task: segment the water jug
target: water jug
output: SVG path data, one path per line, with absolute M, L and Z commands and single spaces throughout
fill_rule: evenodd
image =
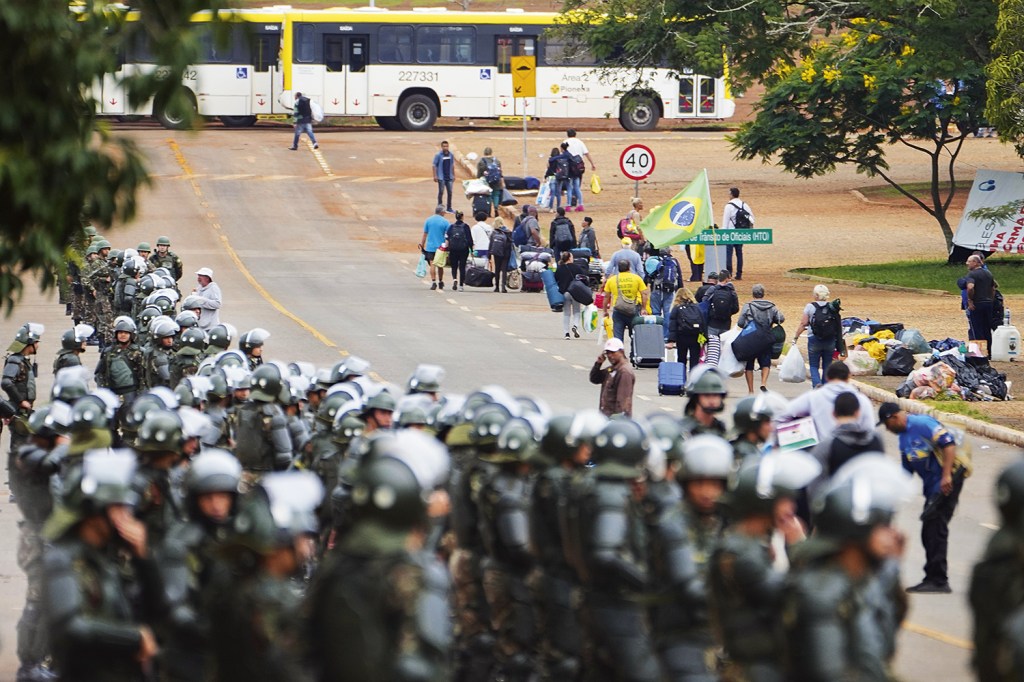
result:
M 994 361 L 1011 361 L 1020 357 L 1021 349 L 1021 338 L 1020 333 L 1015 327 L 1008 325 L 1002 325 L 993 332 L 992 338 L 991 359 Z

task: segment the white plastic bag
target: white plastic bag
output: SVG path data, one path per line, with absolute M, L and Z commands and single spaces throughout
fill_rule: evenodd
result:
M 878 374 L 880 369 L 880 363 L 871 356 L 867 351 L 861 350 L 850 350 L 846 362 L 852 376 L 873 376 Z
M 476 195 L 491 195 L 492 189 L 483 178 L 475 178 L 473 179 L 463 181 L 464 192 L 467 198 Z
M 545 180 L 540 186 L 537 197 L 537 206 L 543 208 L 551 208 L 554 200 L 554 183 L 553 178 L 549 180 Z
M 317 102 L 311 99 L 310 103 L 311 115 L 312 120 L 317 123 L 321 123 L 324 119 L 324 113 L 321 105 Z
M 737 328 L 728 331 L 720 336 L 721 346 L 719 359 L 717 367 L 722 372 L 734 377 L 741 376 L 745 368 L 745 363 L 738 360 L 735 356 L 732 349 L 732 342 L 738 337 L 742 330 Z
M 584 331 L 588 333 L 592 333 L 597 330 L 601 323 L 601 316 L 600 312 L 595 305 L 591 304 L 584 307 L 581 312 L 581 325 Z
M 806 381 L 806 369 L 803 358 L 798 346 L 794 344 L 786 355 L 779 367 L 779 374 L 781 381 L 789 383 L 800 383 Z

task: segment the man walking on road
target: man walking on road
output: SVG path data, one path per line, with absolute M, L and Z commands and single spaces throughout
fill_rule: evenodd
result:
M 590 372 L 590 383 L 601 385 L 599 409 L 605 416 L 622 415 L 631 416 L 635 375 L 626 359 L 623 342 L 617 338 L 612 338 L 605 343 L 604 350 L 598 357 Z M 602 367 L 605 360 L 609 361 L 610 367 Z
M 455 174 L 454 158 L 449 149 L 448 141 L 441 141 L 440 151 L 435 154 L 432 165 L 433 178 L 438 187 L 437 204 L 442 204 L 443 194 L 447 191 L 447 200 L 445 204 L 448 213 L 452 213 L 452 193 Z
M 218 284 L 213 282 L 213 270 L 207 267 L 203 267 L 196 271 L 198 285 L 193 291 L 193 295 L 199 299 L 198 306 L 200 313 L 198 326 L 206 332 L 219 324 L 219 310 L 222 305 L 222 294 Z
M 948 526 L 956 507 L 967 472 L 965 465 L 958 458 L 958 447 L 953 434 L 935 418 L 925 415 L 908 415 L 895 403 L 883 403 L 879 409 L 879 423 L 892 433 L 899 435 L 899 446 L 903 468 L 912 474 L 916 473 L 922 478 L 925 503 L 921 516 L 921 536 L 926 555 L 925 576 L 922 582 L 905 590 L 911 593 L 951 593 L 947 570 Z
M 731 200 L 724 206 L 722 225 L 722 229 L 752 229 L 754 222 L 754 216 L 749 206 L 739 198 L 740 194 L 739 188 L 733 186 L 729 191 Z M 743 266 L 743 245 L 726 245 L 726 269 L 733 271 L 733 258 L 734 252 L 736 261 L 735 280 L 742 280 Z
M 967 259 L 968 274 L 965 279 L 966 285 L 968 318 L 969 322 L 969 335 L 972 340 L 985 340 L 987 357 L 991 358 L 994 294 L 995 282 L 991 273 L 984 266 L 981 256 L 973 255 Z
M 444 267 L 435 267 L 433 262 L 436 251 L 445 242 L 447 230 L 451 226 L 443 216 L 445 209 L 440 203 L 435 209 L 434 214 L 424 222 L 423 235 L 418 247 L 425 257 L 428 264 L 431 281 L 431 290 L 444 289 L 443 277 Z
M 569 129 L 566 131 L 567 137 L 563 144 L 567 145 L 566 151 L 572 156 L 577 156 L 589 162 L 592 171 L 596 171 L 596 167 L 590 155 L 586 144 L 576 136 L 577 134 L 575 129 Z M 580 212 L 584 211 L 581 189 L 582 172 L 570 174 L 571 185 L 570 190 L 567 194 L 567 202 L 575 206 L 575 210 Z
M 295 105 L 294 109 L 295 129 L 293 143 L 289 150 L 297 150 L 300 136 L 304 131 L 313 144 L 314 149 L 319 149 L 312 127 L 312 110 L 309 98 L 302 95 L 302 92 L 295 92 Z
M 605 298 L 603 316 L 608 317 L 610 310 L 613 324 L 613 336 L 623 342 L 626 329 L 631 329 L 634 317 L 644 314 L 644 311 L 649 309 L 649 289 L 641 277 L 633 274 L 629 271 L 629 263 L 623 260 L 619 264 L 619 271 L 616 275 L 607 278 L 604 285 Z

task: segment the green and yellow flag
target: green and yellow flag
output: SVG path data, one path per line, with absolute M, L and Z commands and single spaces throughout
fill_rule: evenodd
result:
M 653 210 L 650 215 L 641 222 L 640 227 L 646 239 L 656 248 L 662 248 L 695 237 L 713 224 L 711 198 L 706 169 L 701 171 L 694 180 L 671 200 Z

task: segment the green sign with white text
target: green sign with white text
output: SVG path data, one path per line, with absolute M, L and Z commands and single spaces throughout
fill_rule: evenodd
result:
M 773 240 L 773 229 L 731 229 L 725 230 L 707 229 L 694 238 L 680 242 L 682 244 L 698 244 L 707 246 L 720 245 L 750 245 L 771 244 Z

